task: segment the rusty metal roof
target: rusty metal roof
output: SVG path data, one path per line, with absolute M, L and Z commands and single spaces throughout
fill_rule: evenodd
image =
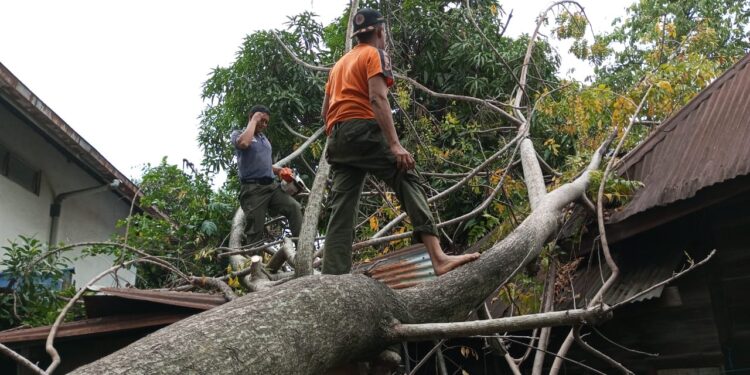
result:
M 185 314 L 164 313 L 160 314 L 146 314 L 102 317 L 71 322 L 61 324 L 56 337 L 61 338 L 68 338 L 123 331 L 141 328 L 165 326 L 188 317 L 193 314 Z M 0 331 L 0 343 L 6 344 L 11 343 L 38 341 L 46 340 L 52 326 L 41 327 L 22 329 L 16 329 Z
M 77 337 L 136 329 L 140 328 L 164 326 L 201 312 L 218 306 L 226 302 L 223 296 L 202 293 L 144 290 L 132 288 L 100 288 L 96 294 L 84 296 L 87 319 L 61 324 L 57 337 Z M 27 342 L 46 339 L 50 326 L 23 329 L 13 329 L 0 332 L 0 343 Z
M 17 110 L 26 116 L 34 126 L 79 162 L 84 165 L 104 183 L 108 183 L 116 179 L 122 181 L 115 193 L 130 201 L 136 198 L 136 204 L 142 195 L 135 184 L 131 181 L 102 156 L 97 150 L 75 131 L 42 101 L 0 62 L 0 99 L 4 99 Z M 153 207 L 138 207 L 153 216 L 169 220 L 168 216 Z
M 406 248 L 398 250 L 376 258 L 369 262 L 360 264 L 355 267 L 355 272 L 362 272 L 371 277 L 384 283 L 394 289 L 401 289 L 411 287 L 423 282 L 436 278 L 428 252 L 423 244 L 416 244 Z
M 227 302 L 223 296 L 213 294 L 186 292 L 148 290 L 132 288 L 100 288 L 97 294 L 92 297 L 105 296 L 112 296 L 130 300 L 146 301 L 173 306 L 185 307 L 202 310 L 208 310 Z
M 641 181 L 645 185 L 622 210 L 612 213 L 609 223 L 619 222 L 637 213 L 693 197 L 701 189 L 750 173 L 750 55 L 747 55 L 712 83 L 674 115 L 663 123 L 640 145 L 623 158 L 623 164 L 618 168 L 618 172 L 630 179 Z

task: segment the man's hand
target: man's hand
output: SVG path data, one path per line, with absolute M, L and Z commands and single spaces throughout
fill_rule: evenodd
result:
M 263 131 L 267 128 L 270 117 L 267 113 L 261 112 L 255 112 L 249 121 L 255 123 L 255 133 L 259 133 Z
M 405 171 L 409 170 L 414 169 L 415 165 L 415 161 L 413 157 L 407 150 L 402 147 L 400 143 L 394 143 L 390 148 L 395 157 L 397 168 Z
M 279 171 L 278 176 L 282 179 L 287 182 L 292 182 L 294 173 L 293 172 L 290 168 L 286 167 L 284 167 Z

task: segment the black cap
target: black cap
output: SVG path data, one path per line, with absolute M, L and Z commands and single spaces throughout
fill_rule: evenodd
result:
M 269 115 L 270 117 L 270 111 L 266 106 L 262 105 L 255 105 L 250 109 L 249 114 L 249 116 L 252 117 L 254 113 L 259 112 L 261 112 Z
M 385 23 L 385 19 L 380 12 L 372 9 L 366 8 L 361 9 L 355 14 L 352 25 L 353 25 L 353 31 L 352 36 L 353 36 L 375 30 L 376 26 L 381 23 Z

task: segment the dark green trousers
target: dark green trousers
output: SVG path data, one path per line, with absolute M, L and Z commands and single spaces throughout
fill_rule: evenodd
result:
M 341 123 L 335 126 L 329 138 L 327 156 L 333 175 L 333 183 L 329 200 L 332 211 L 328 225 L 325 243 L 325 254 L 323 260 L 323 274 L 344 274 L 350 272 L 352 264 L 352 246 L 354 234 L 354 228 L 359 201 L 367 172 L 385 182 L 392 188 L 412 222 L 416 240 L 421 232 L 437 235 L 437 230 L 422 187 L 418 175 L 413 171 L 404 172 L 397 169 L 394 157 L 379 127 L 374 119 L 353 119 Z
M 240 189 L 239 200 L 246 217 L 245 234 L 245 244 L 250 244 L 262 240 L 264 233 L 264 225 L 266 221 L 266 213 L 270 211 L 271 215 L 284 215 L 287 219 L 293 236 L 297 237 L 300 231 L 303 219 L 301 211 L 301 205 L 294 198 L 282 191 L 277 182 L 267 185 L 251 184 L 243 183 Z

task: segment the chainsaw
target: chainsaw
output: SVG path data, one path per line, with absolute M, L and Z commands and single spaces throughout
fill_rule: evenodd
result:
M 295 196 L 303 192 L 309 194 L 310 190 L 306 186 L 303 180 L 298 175 L 295 169 L 295 172 L 290 183 L 282 179 L 281 186 L 282 190 L 291 196 Z

